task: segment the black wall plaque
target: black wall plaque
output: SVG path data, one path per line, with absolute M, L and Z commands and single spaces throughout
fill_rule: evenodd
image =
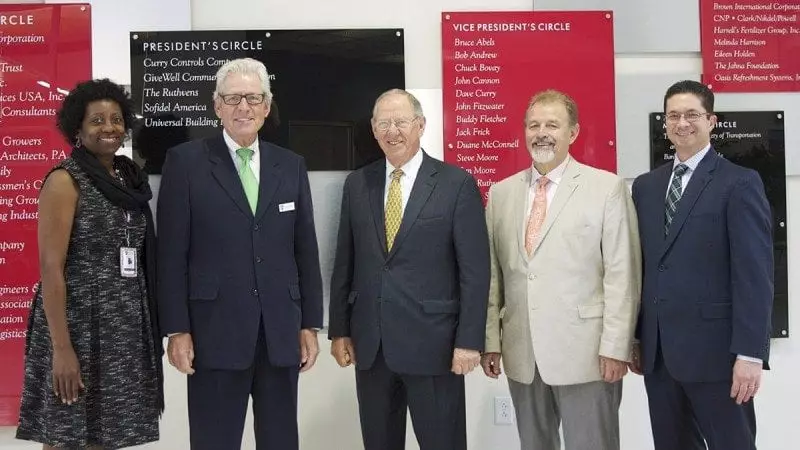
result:
M 160 173 L 167 148 L 183 142 L 220 133 L 219 122 L 213 110 L 212 94 L 215 87 L 215 75 L 220 66 L 230 59 L 249 57 L 262 61 L 269 71 L 274 99 L 271 112 L 260 133 L 262 138 L 291 149 L 305 157 L 309 170 L 352 170 L 381 157 L 382 152 L 373 138 L 369 121 L 375 99 L 385 90 L 405 87 L 403 30 L 391 29 L 337 29 L 333 30 L 244 30 L 149 32 L 131 32 L 131 89 L 136 111 L 143 118 L 134 135 L 134 146 L 149 173 Z
M 788 293 L 786 195 L 784 111 L 751 111 L 749 112 L 715 112 L 719 122 L 711 137 L 711 144 L 718 153 L 736 164 L 756 170 L 761 176 L 773 214 L 774 254 L 775 269 L 774 280 L 774 301 L 772 323 L 772 337 L 789 337 L 788 308 Z M 674 157 L 674 147 L 667 138 L 662 113 L 650 113 L 651 169 L 673 161 Z

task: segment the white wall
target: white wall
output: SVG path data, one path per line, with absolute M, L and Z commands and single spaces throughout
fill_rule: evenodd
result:
M 440 15 L 441 11 L 474 10 L 530 10 L 532 0 L 414 0 L 387 3 L 371 0 L 351 0 L 346 3 L 322 0 L 191 0 L 192 29 L 317 28 L 396 27 L 405 29 L 406 86 L 422 97 L 427 115 L 432 116 L 423 144 L 433 156 L 441 158 L 441 106 Z M 301 447 L 305 450 L 356 450 L 361 449 L 353 370 L 339 368 L 330 356 L 327 338 L 324 334 L 320 336 L 322 350 L 317 367 L 300 378 L 300 407 Z M 782 450 L 795 447 L 800 438 L 800 410 L 796 409 L 800 395 L 797 379 L 800 372 L 800 342 L 795 338 L 774 341 L 771 362 L 774 370 L 764 375 L 763 388 L 756 402 L 758 418 L 758 445 L 761 450 Z M 519 448 L 515 426 L 497 426 L 493 424 L 493 397 L 508 395 L 506 380 L 492 381 L 475 372 L 467 377 L 467 407 L 468 437 L 471 450 L 513 450 Z M 621 414 L 622 450 L 652 450 L 646 398 L 641 377 L 627 376 L 625 382 Z M 167 450 L 188 449 L 185 382 L 171 367 L 167 367 L 167 411 L 162 422 L 162 440 L 142 448 Z M 700 57 L 697 53 L 617 56 L 617 75 L 673 75 L 677 78 L 700 71 Z M 789 226 L 789 292 L 791 300 L 800 287 L 800 277 L 796 277 L 798 228 Z M 800 212 L 800 177 L 789 177 L 787 183 L 788 225 Z M 14 428 L 0 428 L 0 450 L 40 448 L 12 440 Z M 769 105 L 770 109 L 786 109 L 799 106 L 800 99 L 797 94 L 780 95 L 780 103 Z M 620 149 L 620 155 L 648 151 L 648 143 L 636 139 L 628 141 L 631 148 Z M 800 309 L 790 307 L 790 330 L 797 332 L 800 325 Z M 248 421 L 243 448 L 255 449 Z M 630 132 L 630 124 L 617 121 L 618 137 Z M 640 96 L 653 96 L 656 106 L 664 91 L 640 92 Z M 800 126 L 797 118 L 786 116 L 786 129 Z M 409 426 L 408 449 L 418 450 Z M 647 171 L 646 158 L 642 158 L 641 172 Z M 153 8 L 147 11 L 157 16 L 160 10 Z M 694 4 L 694 0 L 674 0 Z

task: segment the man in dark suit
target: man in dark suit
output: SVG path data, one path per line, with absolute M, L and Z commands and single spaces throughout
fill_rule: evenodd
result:
M 240 449 L 248 399 L 252 395 L 257 449 L 262 450 L 290 450 L 298 448 L 297 413 L 297 373 L 312 368 L 318 353 L 317 330 L 322 324 L 322 286 L 308 175 L 302 157 L 256 137 L 268 113 L 271 96 L 267 71 L 260 61 L 244 59 L 231 61 L 219 68 L 214 96 L 215 111 L 224 129 L 220 135 L 183 144 L 170 150 L 165 163 L 158 204 L 160 317 L 162 330 L 169 335 L 168 354 L 170 363 L 188 376 L 188 396 L 191 449 Z
M 710 145 L 710 135 L 716 124 L 713 93 L 703 84 L 693 81 L 681 81 L 669 87 L 664 98 L 666 133 L 676 150 L 674 163 L 664 165 L 636 179 L 633 185 L 633 199 L 637 209 L 643 256 L 643 291 L 637 334 L 641 346 L 634 346 L 632 370 L 644 373 L 656 450 L 687 450 L 708 448 L 712 450 L 754 450 L 756 429 L 753 397 L 760 387 L 762 367 L 767 365 L 773 292 L 772 219 L 761 179 L 756 172 L 736 165 L 719 156 Z
M 348 175 L 344 188 L 336 254 L 332 278 L 329 329 L 333 355 L 342 367 L 355 363 L 362 436 L 366 450 L 405 450 L 406 408 L 410 409 L 413 426 L 422 450 L 466 450 L 464 375 L 478 365 L 484 344 L 486 310 L 490 277 L 489 246 L 482 201 L 476 182 L 467 172 L 429 157 L 419 146 L 426 123 L 419 100 L 404 90 L 390 90 L 377 98 L 372 117 L 373 133 L 386 157 Z

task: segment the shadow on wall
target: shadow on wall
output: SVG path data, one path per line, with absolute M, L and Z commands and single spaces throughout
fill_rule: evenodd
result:
M 301 374 L 299 388 L 300 396 L 299 407 L 300 447 L 312 449 L 334 448 L 352 450 L 359 450 L 363 448 L 359 424 L 357 400 L 355 390 L 355 378 L 354 367 L 340 368 L 329 354 L 330 347 L 323 342 L 317 364 L 311 371 Z M 327 340 L 327 334 L 320 333 L 319 338 Z

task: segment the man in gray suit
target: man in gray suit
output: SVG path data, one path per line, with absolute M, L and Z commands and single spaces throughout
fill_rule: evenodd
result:
M 432 158 L 419 148 L 426 122 L 419 101 L 407 91 L 396 89 L 382 94 L 375 103 L 372 120 L 373 133 L 386 157 L 350 174 L 345 182 L 331 290 L 329 330 L 333 355 L 342 368 L 355 363 L 361 425 L 365 450 L 405 450 L 406 408 L 410 409 L 411 417 L 421 450 L 466 450 L 464 375 L 478 365 L 484 344 L 486 308 L 489 286 L 489 249 L 483 204 L 475 180 L 465 171 Z
M 525 118 L 525 142 L 532 159 L 532 166 L 492 186 L 487 209 L 492 265 L 492 277 L 487 319 L 486 352 L 482 361 L 485 374 L 496 379 L 501 374 L 500 357 L 505 364 L 523 450 L 561 450 L 559 427 L 562 423 L 566 450 L 619 450 L 618 410 L 622 391 L 621 379 L 627 372 L 639 302 L 641 279 L 641 260 L 635 210 L 625 181 L 616 175 L 581 164 L 570 156 L 569 150 L 580 132 L 576 102 L 563 93 L 549 89 L 532 97 Z

